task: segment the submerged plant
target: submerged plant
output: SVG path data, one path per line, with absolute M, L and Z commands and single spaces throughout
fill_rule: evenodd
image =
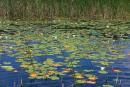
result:
M 116 87 L 118 87 L 119 79 L 119 73 L 123 71 L 118 69 L 115 69 L 111 70 L 117 74 L 116 77 L 116 81 L 115 79 L 116 83 Z

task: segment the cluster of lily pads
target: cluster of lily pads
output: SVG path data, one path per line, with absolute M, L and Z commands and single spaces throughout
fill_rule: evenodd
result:
M 106 74 L 112 71 L 110 71 L 106 69 L 111 64 L 115 62 L 113 61 L 122 58 L 126 57 L 125 56 L 122 50 L 117 49 L 116 50 L 117 46 L 112 44 L 115 42 L 115 41 L 111 35 L 116 32 L 118 34 L 125 35 L 127 30 L 128 30 L 129 24 L 127 23 L 122 22 L 116 23 L 109 23 L 107 22 L 103 24 L 102 22 L 78 22 L 74 23 L 63 21 L 64 22 L 58 21 L 53 21 L 47 25 L 47 23 L 43 24 L 42 22 L 40 25 L 36 24 L 28 24 L 23 26 L 17 23 L 11 23 L 7 25 L 3 23 L 4 24 L 0 26 L 1 31 L 0 38 L 0 54 L 6 53 L 10 56 L 12 56 L 16 58 L 16 62 L 20 62 L 21 63 L 20 67 L 24 69 L 29 75 L 30 80 L 31 79 L 45 79 L 58 80 L 67 75 L 73 78 L 74 82 L 77 84 L 96 84 L 97 82 L 98 76 L 94 73 L 96 72 L 100 74 Z M 87 67 L 84 69 L 81 68 L 82 66 L 81 60 L 91 60 L 91 64 L 96 64 L 100 69 L 96 70 L 92 69 L 87 69 Z M 0 67 L 8 71 L 17 71 L 11 66 L 7 66 L 11 64 L 6 62 L 5 61 L 5 65 L 0 64 Z M 127 48 L 124 46 L 118 46 L 118 48 Z M 104 87 L 113 87 L 110 85 L 104 85 Z M 49 59 L 49 56 L 53 56 L 56 58 L 50 57 Z M 118 72 L 119 70 L 115 71 L 113 72 Z M 120 27 L 117 25 L 120 24 Z M 9 28 L 13 28 L 14 29 L 9 29 Z M 123 40 L 125 39 L 120 39 Z

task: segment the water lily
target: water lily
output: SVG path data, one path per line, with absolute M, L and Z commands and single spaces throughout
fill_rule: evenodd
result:
M 8 36 L 6 36 L 5 39 L 8 39 Z
M 11 66 L 1 66 L 1 68 L 6 70 L 9 71 L 14 71 L 15 69 Z
M 101 70 L 105 70 L 105 67 L 101 67 L 100 66 Z
M 97 79 L 97 77 L 96 76 L 93 76 L 88 78 L 90 81 L 96 81 Z
M 68 39 L 71 37 L 67 36 L 65 37 Z
M 2 36 L 0 36 L 0 39 L 2 39 Z
M 64 45 L 65 48 L 69 48 L 71 46 L 67 45 Z
M 54 71 L 48 71 L 47 75 L 48 73 L 48 75 L 52 75 L 56 72 Z
M 47 79 L 48 77 L 49 79 L 49 75 L 47 74 L 43 75 L 43 78 Z
M 83 25 L 86 23 L 82 22 Z
M 117 72 L 121 72 L 123 71 L 118 69 L 114 69 L 111 71 L 115 72 L 119 73 Z
M 128 56 L 130 56 L 130 52 L 129 51 Z
M 86 80 L 88 81 L 84 80 L 80 79 L 82 80 L 76 80 L 76 83 L 79 84 L 96 84 L 96 81 L 94 81 Z
M 75 73 L 73 77 L 77 79 L 81 79 L 84 78 L 82 74 L 79 73 Z
M 32 50 L 30 49 L 26 51 L 25 50 L 25 54 L 31 54 L 32 52 Z
M 63 66 L 61 64 L 55 63 L 57 64 L 52 64 L 52 66 L 56 67 Z
M 66 31 L 63 33 L 56 29 L 56 33 L 51 31 L 46 31 L 50 33 L 43 32 L 41 31 L 37 33 L 37 29 L 35 33 L 29 32 L 24 32 L 20 31 L 20 34 L 13 36 L 13 38 L 8 41 L 11 42 L 16 42 L 15 46 L 11 44 L 11 45 L 8 46 L 13 50 L 17 50 L 17 54 L 15 54 L 16 58 L 16 62 L 19 61 L 21 65 L 19 66 L 23 68 L 30 74 L 30 77 L 38 79 L 48 78 L 52 80 L 58 80 L 60 76 L 64 76 L 68 75 L 72 77 L 77 80 L 78 83 L 89 84 L 96 84 L 97 76 L 91 74 L 97 72 L 101 74 L 105 74 L 109 73 L 104 69 L 112 62 L 109 62 L 113 59 L 117 59 L 117 55 L 112 56 L 108 53 L 109 51 L 113 54 L 119 54 L 118 59 L 121 55 L 120 54 L 120 50 L 119 52 L 115 50 L 109 50 L 112 48 L 111 44 L 108 43 L 107 38 L 100 38 L 92 37 L 92 39 L 87 38 L 87 36 L 91 30 L 86 29 L 88 30 L 83 29 L 82 31 L 85 38 L 78 37 L 79 35 L 80 37 L 79 31 L 75 30 L 74 30 L 70 32 Z M 95 64 L 99 63 L 101 67 L 100 67 L 99 71 L 98 71 L 93 68 L 94 70 L 88 70 L 88 68 L 82 68 L 82 59 L 88 60 L 89 59 L 95 62 L 91 62 L 91 63 Z M 94 26 L 87 26 L 90 27 L 95 28 L 95 29 L 92 33 L 93 35 L 100 36 L 100 31 L 96 31 L 96 28 L 95 24 L 91 24 Z M 27 47 L 28 44 L 23 44 L 28 41 L 39 42 L 41 42 L 36 44 L 31 45 L 29 42 L 29 46 L 33 46 L 29 49 Z M 61 56 L 59 60 L 49 56 L 50 54 L 55 57 L 55 54 L 59 56 Z M 121 71 L 116 69 L 112 71 L 117 73 Z M 74 26 L 76 24 L 72 23 L 71 27 L 77 27 L 78 25 Z M 68 37 L 70 36 L 74 37 L 78 36 L 77 37 L 77 39 Z M 109 37 L 109 32 L 102 32 L 103 34 L 107 33 Z M 44 35 L 40 38 L 39 39 L 39 34 Z M 65 53 L 62 53 L 61 50 L 65 50 Z M 87 76 L 83 74 L 90 74 L 92 75 Z M 103 39 L 106 43 L 101 43 Z M 2 67 L 8 69 L 12 67 Z M 17 71 L 13 69 L 12 72 L 17 72 Z M 26 54 L 32 54 L 30 55 L 24 55 L 26 51 Z M 69 25 L 69 23 L 65 23 L 65 25 Z M 4 48 L 0 47 L 0 52 L 2 48 L 3 49 Z M 52 41 L 56 39 L 58 39 L 56 41 Z M 65 68 L 65 70 L 64 67 L 68 67 L 70 68 Z M 55 43 L 57 41 L 59 44 Z M 46 50 L 49 48 L 51 50 Z M 80 72 L 80 69 L 82 73 L 78 73 Z M 30 31 L 33 28 L 31 27 Z M 64 38 L 68 38 L 69 39 L 64 39 Z M 78 68 L 81 66 L 81 69 Z M 107 49 L 108 47 L 109 45 L 109 49 Z M 41 51 L 43 51 L 42 55 Z M 61 62 L 57 62 L 57 60 L 59 61 Z M 59 66 L 63 66 L 63 67 L 59 67 Z M 109 28 L 110 26 L 106 27 Z M 1 41 L 4 42 L 5 44 L 5 41 Z M 10 36 L 7 37 L 10 38 Z M 57 38 L 61 37 L 60 38 L 60 39 Z M 6 42 L 8 42 L 7 39 Z M 13 41 L 11 40 L 14 39 Z M 86 53 L 87 50 L 87 55 Z
M 76 21 L 75 25 L 79 24 L 77 23 Z
M 104 70 L 100 70 L 99 72 L 98 70 L 98 73 L 103 74 L 107 74 L 108 72 Z
M 65 68 L 63 71 L 63 73 L 67 73 L 72 71 L 74 69 L 70 68 Z
M 96 81 L 98 79 L 95 75 L 91 74 L 87 74 L 84 76 L 89 77 L 87 78 L 91 81 Z
M 54 40 L 55 39 L 59 38 L 57 36 L 53 36 Z
M 14 47 L 11 46 L 8 48 L 12 49 Z
M 73 37 L 76 37 L 76 35 L 73 35 Z
M 90 80 L 86 81 L 87 84 L 96 84 L 96 81 L 90 81 L 92 80 L 88 81 Z
M 84 77 L 80 75 L 78 76 L 74 76 L 74 78 L 80 79 L 84 78 Z
M 86 84 L 86 80 L 76 80 L 75 82 L 78 84 Z
M 15 72 L 19 72 L 16 70 L 12 71 Z
M 113 87 L 115 86 L 109 85 L 103 85 L 103 87 Z
M 109 24 L 108 26 L 107 24 L 106 28 L 110 28 Z
M 37 77 L 37 73 L 33 72 L 35 73 L 31 73 L 30 76 L 30 77 L 35 78 Z

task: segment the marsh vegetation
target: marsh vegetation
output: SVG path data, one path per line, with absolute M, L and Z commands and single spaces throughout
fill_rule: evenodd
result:
M 130 41 L 130 1 L 128 0 L 0 0 L 0 87 L 129 87 L 130 77 Z
M 19 20 L 45 20 L 62 19 L 80 20 L 89 19 L 109 19 L 127 20 L 130 19 L 130 1 L 128 0 L 90 0 L 92 1 L 88 0 L 0 0 L 0 16 L 2 19 Z

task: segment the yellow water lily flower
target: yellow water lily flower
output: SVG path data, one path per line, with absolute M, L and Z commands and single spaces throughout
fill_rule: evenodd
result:
M 88 78 L 90 81 L 96 81 L 97 79 L 97 77 L 96 76 L 93 76 Z
M 34 71 L 34 73 L 32 73 L 31 72 L 30 77 L 35 78 L 37 77 L 37 75 Z

